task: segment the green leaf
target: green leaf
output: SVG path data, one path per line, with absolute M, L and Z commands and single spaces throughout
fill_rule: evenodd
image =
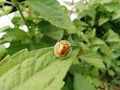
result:
M 116 73 L 112 70 L 108 70 L 109 75 L 114 76 L 115 74 Z
M 103 58 L 96 52 L 91 50 L 88 50 L 84 51 L 84 52 L 80 57 L 80 59 L 84 60 L 89 63 L 95 66 L 96 67 L 101 68 L 105 68 L 104 64 L 103 63 Z
M 6 50 L 4 45 L 0 45 L 0 62 L 1 60 L 6 54 Z
M 73 90 L 73 81 L 70 75 L 69 76 L 68 75 L 66 79 L 65 77 L 65 84 L 63 88 L 61 89 L 64 90 Z
M 21 50 L 29 47 L 28 44 L 23 44 L 19 42 L 17 42 L 13 43 L 15 42 L 9 44 L 11 45 L 7 48 L 6 49 L 8 54 L 11 55 Z
M 120 10 L 116 10 L 113 14 L 112 16 L 112 20 L 115 20 L 120 18 Z
M 88 63 L 84 62 L 79 62 L 81 63 L 72 65 L 69 71 L 73 74 L 76 72 L 80 73 L 85 76 L 86 76 L 90 74 L 91 67 Z
M 93 45 L 102 45 L 106 43 L 102 40 L 96 37 L 97 38 L 94 38 L 90 39 L 90 43 Z
M 98 22 L 99 23 L 99 27 L 100 26 L 109 21 L 109 18 L 107 17 L 101 17 Z
M 120 3 L 118 2 L 112 2 L 104 4 L 104 8 L 105 7 L 107 11 L 112 12 L 118 10 L 120 7 Z
M 1 41 L 0 42 L 0 43 L 9 42 L 13 42 L 11 41 L 15 42 L 14 41 L 24 40 L 25 39 L 27 35 L 26 32 L 25 32 L 22 30 L 15 28 L 10 28 L 5 31 L 6 33 L 3 37 Z
M 98 87 L 102 85 L 102 83 L 98 77 L 94 77 L 88 76 L 87 78 L 96 86 L 94 87 Z
M 105 58 L 104 63 L 106 64 L 106 68 L 109 69 L 110 68 L 112 64 L 112 60 L 111 60 L 110 56 L 108 57 L 103 57 Z
M 88 40 L 89 39 L 95 38 L 96 34 L 96 30 L 95 29 L 91 29 L 89 30 L 84 34 L 87 36 Z
M 6 26 L 1 28 L 0 27 L 0 32 L 2 32 L 7 29 L 11 27 L 10 26 Z
M 30 52 L 26 50 L 23 50 L 10 57 L 11 56 L 6 57 L 0 64 L 0 89 L 3 90 L 59 90 L 63 87 L 64 81 L 63 83 L 63 78 L 64 78 L 69 68 L 72 63 L 73 59 L 76 57 L 78 50 L 77 48 L 73 49 L 71 55 L 65 58 L 58 58 L 55 56 L 53 48 L 44 48 L 46 49 L 41 49 L 32 51 Z
M 44 21 L 42 21 L 42 23 L 41 21 L 39 25 L 40 27 L 40 32 L 45 35 L 53 39 L 57 40 L 61 40 L 63 36 L 64 32 L 64 31 L 59 28 L 56 27 L 52 25 L 48 22 Z
M 12 11 L 13 7 L 11 6 L 4 6 L 4 14 L 6 15 L 10 13 Z
M 120 42 L 120 38 L 119 35 L 112 30 L 109 30 L 108 33 L 106 33 L 105 37 L 107 42 L 112 42 L 110 43 L 116 42 Z
M 74 90 L 95 90 L 94 86 L 84 77 L 80 74 L 78 73 L 74 73 Z
M 88 27 L 88 24 L 84 22 L 79 20 L 80 19 L 75 19 L 73 23 L 74 23 L 74 24 L 78 30 L 82 31 L 87 28 L 85 27 Z
M 58 0 L 46 0 L 48 1 L 42 0 L 27 0 L 26 3 L 26 4 L 30 6 L 33 10 L 38 12 L 44 20 L 48 21 L 55 26 L 63 29 L 67 30 L 68 33 L 74 33 L 77 31 L 75 31 L 76 29 L 70 20 L 70 19 L 67 13 L 65 12 L 57 1 Z
M 80 11 L 78 12 L 83 12 L 84 10 L 88 9 L 88 5 L 86 4 L 84 4 L 84 2 L 80 0 L 77 4 L 76 2 L 76 8 Z M 83 13 L 81 13 L 81 14 L 82 14 Z
M 16 27 L 22 25 L 20 24 L 24 24 L 24 22 L 21 18 L 19 14 L 18 16 L 18 13 L 15 13 L 15 15 L 13 19 L 12 18 L 12 22 Z
M 110 2 L 114 0 L 99 0 L 101 1 L 97 1 L 100 2 L 102 4 L 110 3 Z
M 96 12 L 94 8 L 90 7 L 86 10 L 84 10 L 84 14 L 90 16 L 94 21 L 95 19 Z
M 96 77 L 98 77 L 99 73 L 99 69 L 98 68 L 94 68 L 94 67 L 90 69 L 90 72 L 91 76 Z

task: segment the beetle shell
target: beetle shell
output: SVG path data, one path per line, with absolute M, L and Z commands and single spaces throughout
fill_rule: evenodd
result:
M 62 40 L 56 43 L 54 48 L 54 52 L 57 57 L 65 57 L 71 52 L 72 48 L 70 43 L 66 40 Z

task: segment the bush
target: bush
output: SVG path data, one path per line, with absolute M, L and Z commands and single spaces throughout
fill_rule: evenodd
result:
M 72 3 L 65 2 L 76 8 L 76 10 L 68 10 L 63 6 L 62 6 L 55 0 L 28 0 L 19 3 L 15 0 L 13 0 L 12 8 L 15 6 L 20 13 L 16 12 L 15 16 L 12 20 L 12 23 L 16 26 L 13 28 L 4 28 L 0 30 L 2 32 L 6 32 L 6 34 L 1 38 L 0 43 L 0 61 L 1 59 L 0 66 L 0 89 L 3 90 L 119 90 L 120 88 L 120 30 L 119 32 L 120 17 L 119 12 L 120 14 L 120 0 L 101 0 L 97 1 L 95 0 L 91 0 L 88 2 L 83 2 L 82 0 L 76 3 L 72 2 Z M 61 40 L 66 40 L 70 42 L 72 50 L 70 54 L 66 57 L 56 57 L 54 50 L 54 46 L 56 42 Z M 75 13 L 79 16 L 74 20 L 72 22 L 68 16 Z M 20 27 L 24 25 L 28 26 L 27 27 L 28 31 L 23 31 Z M 3 45 L 7 42 L 11 43 L 9 48 L 4 48 Z M 4 5 L 4 0 L 0 4 L 0 5 Z

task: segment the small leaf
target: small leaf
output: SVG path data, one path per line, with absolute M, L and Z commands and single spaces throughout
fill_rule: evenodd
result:
M 52 25 L 48 22 L 44 21 L 42 21 L 41 23 L 40 21 L 39 27 L 40 25 L 39 29 L 40 27 L 40 32 L 45 35 L 56 40 L 61 40 L 63 36 L 64 32 L 64 31 L 59 28 L 56 27 Z
M 6 26 L 1 28 L 0 27 L 0 32 L 2 32 L 9 28 L 10 28 L 10 26 Z
M 80 0 L 77 4 L 76 2 L 76 8 L 80 11 L 78 12 L 82 12 L 87 9 L 88 9 L 88 8 L 87 4 L 84 4 L 84 2 Z
M 91 76 L 96 77 L 99 75 L 99 69 L 97 68 L 93 68 L 95 67 L 91 68 L 90 72 Z
M 112 2 L 104 4 L 104 7 L 108 10 L 106 11 L 112 12 L 118 10 L 120 7 L 120 3 L 118 2 Z
M 73 4 L 71 1 L 67 1 L 63 0 L 64 3 L 70 6 L 74 5 Z
M 106 17 L 101 17 L 98 22 L 99 23 L 99 27 L 100 26 L 109 21 L 110 19 Z
M 112 70 L 108 70 L 108 72 L 110 76 L 114 76 L 115 74 L 116 73 Z
M 112 42 L 110 43 L 116 42 L 120 42 L 120 38 L 119 35 L 112 30 L 109 30 L 108 33 L 107 32 L 105 36 L 106 42 Z
M 12 19 L 12 23 L 16 26 L 21 26 L 19 25 L 24 24 L 24 22 L 18 14 L 19 13 L 15 13 L 15 17 Z
M 95 86 L 96 87 L 98 87 L 102 85 L 102 83 L 98 77 L 89 77 L 91 76 L 87 77 Z
M 120 18 L 120 10 L 116 10 L 113 14 L 112 16 L 112 20 L 115 20 Z
M 4 8 L 4 14 L 6 15 L 10 13 L 12 11 L 13 7 L 11 6 L 4 6 L 3 10 Z
M 105 67 L 103 63 L 103 59 L 97 52 L 89 50 L 88 50 L 84 51 L 84 52 L 80 57 L 80 59 L 84 60 L 89 63 L 95 66 L 96 67 L 101 68 L 105 68 Z
M 1 39 L 0 43 L 9 42 L 13 42 L 11 41 L 15 42 L 14 41 L 24 40 L 25 39 L 27 35 L 26 32 L 25 32 L 22 30 L 15 28 L 9 28 L 8 30 L 7 28 L 5 32 L 7 33 L 2 37 L 2 41 Z
M 11 55 L 23 49 L 28 48 L 28 44 L 23 44 L 19 42 L 17 42 L 13 43 L 15 42 L 9 44 L 11 45 L 6 49 L 8 54 Z
M 111 67 L 112 63 L 112 61 L 110 57 L 105 57 L 104 63 L 106 64 L 106 68 L 109 69 Z
M 94 86 L 84 77 L 80 74 L 78 73 L 74 73 L 74 90 L 95 90 Z
M 70 75 L 66 77 L 68 78 L 65 79 L 65 84 L 63 88 L 61 89 L 64 90 L 73 90 L 73 82 L 71 76 Z
M 101 1 L 97 1 L 100 2 L 102 4 L 110 3 L 112 0 L 99 0 Z
M 76 27 L 79 31 L 82 31 L 87 28 L 85 27 L 88 27 L 88 24 L 84 22 L 77 19 L 75 19 L 74 22 L 73 22 Z
M 6 49 L 4 45 L 0 45 L 0 62 L 2 58 L 3 60 L 3 58 L 6 54 Z
M 90 16 L 94 21 L 95 19 L 96 12 L 94 8 L 90 7 L 86 10 L 84 10 L 84 14 Z
M 102 40 L 98 38 L 92 38 L 90 41 L 91 44 L 94 45 L 101 45 L 106 43 Z

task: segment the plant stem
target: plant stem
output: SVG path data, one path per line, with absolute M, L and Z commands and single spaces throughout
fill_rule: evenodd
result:
M 5 1 L 5 3 L 12 5 L 14 4 L 9 1 Z
M 13 0 L 13 2 L 15 6 L 18 10 L 22 18 L 28 29 L 29 29 L 28 24 L 27 26 L 26 20 L 21 10 L 17 1 L 15 0 Z

